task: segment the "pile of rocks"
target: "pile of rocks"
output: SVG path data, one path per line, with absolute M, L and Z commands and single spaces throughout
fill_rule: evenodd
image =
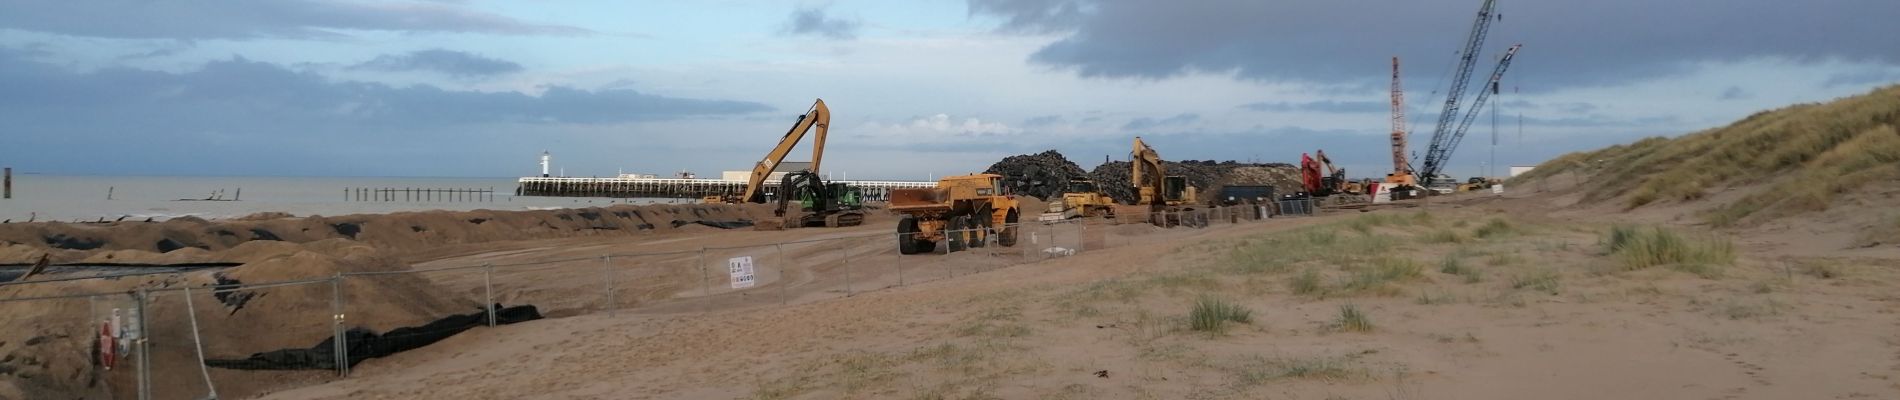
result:
M 1005 189 L 1012 193 L 1023 196 L 1031 196 L 1045 200 L 1053 196 L 1059 197 L 1066 189 L 1068 182 L 1072 179 L 1089 177 L 1086 172 L 1055 150 L 1049 150 L 1041 153 L 1007 157 L 987 168 L 986 173 L 996 174 L 1005 176 Z
M 1201 197 L 1195 203 L 1203 203 L 1215 196 L 1222 187 L 1230 185 L 1267 185 L 1275 187 L 1276 193 L 1292 193 L 1304 190 L 1300 181 L 1298 168 L 1286 163 L 1241 163 L 1233 161 L 1187 160 L 1182 162 L 1164 161 L 1163 166 L 1167 175 L 1185 177 L 1191 185 L 1199 190 Z M 1130 182 L 1131 174 L 1130 163 L 1125 161 L 1111 161 L 1098 166 L 1088 175 L 1095 181 L 1102 192 L 1119 201 L 1132 202 L 1136 195 L 1134 184 Z

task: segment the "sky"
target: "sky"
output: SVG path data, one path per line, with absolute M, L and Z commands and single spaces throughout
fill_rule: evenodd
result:
M 980 171 L 1003 156 L 1057 149 L 1086 169 L 1109 159 L 1126 159 L 1132 137 L 1141 136 L 1166 159 L 1297 162 L 1301 154 L 1323 149 L 1354 177 L 1377 177 L 1389 171 L 1391 59 L 1400 59 L 1411 154 L 1423 154 L 1435 133 L 1450 75 L 1483 0 L 1231 0 L 601 1 L 117 0 L 0 2 L 0 163 L 29 173 L 129 175 L 510 177 L 536 174 L 544 150 L 569 177 L 748 170 L 819 97 L 833 111 L 823 169 L 835 178 L 913 180 Z M 1497 1 L 1497 15 L 1475 61 L 1474 81 L 1484 81 L 1506 47 L 1523 44 L 1489 104 L 1452 154 L 1446 173 L 1461 177 L 1535 164 L 1564 153 L 1718 127 L 1761 110 L 1858 94 L 1900 81 L 1900 3 L 1889 0 L 1671 0 Z M 809 160 L 808 142 L 788 159 Z

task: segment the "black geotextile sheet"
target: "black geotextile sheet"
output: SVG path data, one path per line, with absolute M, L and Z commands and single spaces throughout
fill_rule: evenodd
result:
M 381 334 L 365 328 L 351 328 L 345 332 L 348 364 L 353 366 L 365 360 L 423 347 L 475 327 L 487 325 L 486 309 L 472 313 L 452 315 L 421 326 L 397 328 Z M 309 348 L 294 348 L 255 353 L 245 359 L 205 359 L 207 367 L 247 370 L 277 370 L 336 369 L 335 338 L 330 337 Z M 496 324 L 501 325 L 535 320 L 544 318 L 533 305 L 506 307 L 496 304 Z

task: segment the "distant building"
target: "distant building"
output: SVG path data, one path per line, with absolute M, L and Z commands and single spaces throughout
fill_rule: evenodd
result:
M 1510 166 L 1509 169 L 1509 177 L 1515 177 L 1524 173 L 1531 171 L 1536 166 Z
M 786 173 L 794 171 L 806 170 L 810 170 L 812 166 L 811 162 L 793 161 L 786 161 L 778 164 L 772 173 L 768 175 L 767 180 L 769 182 L 781 180 Z M 722 180 L 731 181 L 746 181 L 750 179 L 751 170 L 731 171 L 722 172 Z

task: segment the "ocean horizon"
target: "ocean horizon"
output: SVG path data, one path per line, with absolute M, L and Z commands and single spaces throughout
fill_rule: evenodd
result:
M 23 172 L 14 170 L 12 199 L 0 199 L 0 221 L 20 222 L 37 221 L 161 220 L 187 216 L 208 219 L 235 218 L 262 212 L 283 212 L 298 216 L 364 214 L 438 210 L 521 210 L 637 204 L 692 203 L 697 199 L 514 196 L 517 177 L 359 177 L 269 176 L 61 175 Z M 394 201 L 358 201 L 353 188 L 493 190 L 492 194 L 450 196 L 406 191 L 394 193 Z

